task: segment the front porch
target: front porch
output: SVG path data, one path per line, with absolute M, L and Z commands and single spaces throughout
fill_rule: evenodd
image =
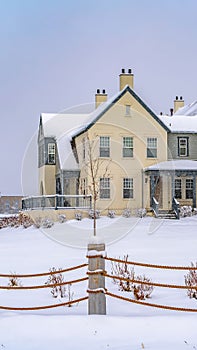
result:
M 178 219 L 178 206 L 190 206 L 195 209 L 197 205 L 196 200 L 196 190 L 197 168 L 197 161 L 177 160 L 172 160 L 174 161 L 169 161 L 158 163 L 149 167 L 144 170 L 144 173 L 149 179 L 150 208 L 158 214 L 159 212 L 168 213 L 173 213 L 173 211 Z

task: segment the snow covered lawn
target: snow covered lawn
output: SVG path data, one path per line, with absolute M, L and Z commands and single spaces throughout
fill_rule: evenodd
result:
M 39 311 L 19 311 L 15 312 L 0 310 L 0 349 L 18 350 L 43 349 L 105 349 L 128 350 L 148 349 L 153 350 L 182 350 L 197 349 L 197 333 L 196 329 L 197 313 L 191 313 L 163 310 L 135 304 L 107 297 L 107 316 L 87 315 L 87 300 L 71 307 L 62 307 Z M 165 265 L 178 265 L 189 266 L 191 261 L 196 262 L 197 258 L 197 216 L 189 218 L 184 218 L 180 220 L 158 220 L 148 217 L 142 219 L 118 217 L 114 219 L 103 217 L 97 221 L 98 227 L 98 236 L 105 240 L 107 255 L 116 258 L 129 254 L 129 260 L 141 262 Z M 27 229 L 17 228 L 8 228 L 0 230 L 0 273 L 35 273 L 46 272 L 53 267 L 60 267 L 64 268 L 87 262 L 86 256 L 87 244 L 92 234 L 92 220 L 84 219 L 80 221 L 68 221 L 63 224 L 56 223 L 51 229 L 39 230 L 32 227 Z M 44 289 L 21 291 L 0 290 L 1 299 L 0 305 L 22 307 L 47 305 L 67 301 L 67 298 L 61 300 L 53 299 L 49 288 Z M 197 309 L 197 300 L 188 298 L 186 290 L 161 288 L 155 287 L 149 302 L 159 304 Z M 140 274 L 144 274 L 149 277 L 155 282 L 184 285 L 184 271 L 164 270 L 136 267 L 135 271 Z M 75 299 L 86 295 L 87 281 L 72 286 Z M 86 276 L 87 267 L 65 274 L 65 279 L 69 280 Z M 22 285 L 42 284 L 46 283 L 46 277 L 30 279 L 22 279 Z M 121 294 L 111 280 L 106 280 L 107 290 L 117 294 Z M 0 285 L 8 285 L 8 278 L 0 278 Z M 106 262 L 107 272 L 111 272 L 111 262 Z M 127 297 L 133 297 L 128 293 L 123 293 Z

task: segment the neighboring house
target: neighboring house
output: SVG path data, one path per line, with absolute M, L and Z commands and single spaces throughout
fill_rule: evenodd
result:
M 22 196 L 2 196 L 1 194 L 0 199 L 0 213 L 3 214 L 12 214 L 17 213 L 21 210 L 22 202 Z
M 90 154 L 94 165 L 97 169 L 96 176 L 96 182 L 98 186 L 98 198 L 97 207 L 101 210 L 107 210 L 112 209 L 120 212 L 127 208 L 133 209 L 142 208 L 151 209 L 154 199 L 159 202 L 160 208 L 170 210 L 175 197 L 182 205 L 191 205 L 196 208 L 197 144 L 197 108 L 195 103 L 189 106 L 184 107 L 184 101 L 176 97 L 174 104 L 175 114 L 170 116 L 156 115 L 136 93 L 133 88 L 133 75 L 130 68 L 126 74 L 124 69 L 120 75 L 120 91 L 108 100 L 105 91 L 97 90 L 95 97 L 96 109 L 90 114 L 41 114 L 38 138 L 39 160 L 39 185 L 40 195 L 62 194 L 67 195 L 89 194 L 92 183 L 90 172 Z

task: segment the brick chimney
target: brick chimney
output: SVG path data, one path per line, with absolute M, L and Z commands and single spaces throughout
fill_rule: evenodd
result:
M 177 95 L 174 101 L 174 113 L 176 113 L 179 108 L 184 107 L 184 101 L 181 95 L 180 97 L 180 99 Z
M 119 74 L 120 82 L 120 91 L 127 85 L 129 85 L 133 90 L 134 80 L 134 76 L 131 69 L 128 69 L 128 71 L 126 74 L 125 69 L 122 69 L 121 72 L 120 76 Z
M 97 91 L 95 95 L 95 108 L 96 108 L 102 103 L 106 102 L 107 100 L 107 95 L 104 89 L 103 89 L 101 93 L 100 89 L 97 89 Z

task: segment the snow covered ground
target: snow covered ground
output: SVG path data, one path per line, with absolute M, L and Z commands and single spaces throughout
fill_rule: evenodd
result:
M 143 349 L 158 350 L 184 350 L 197 349 L 197 333 L 196 329 L 197 313 L 190 313 L 158 309 L 114 299 L 107 296 L 107 316 L 87 315 L 87 300 L 71 307 L 62 307 L 39 311 L 10 311 L 0 310 L 0 349 L 18 350 L 43 349 L 95 349 L 138 350 Z M 102 217 L 97 221 L 98 227 L 97 235 L 106 242 L 107 255 L 111 257 L 122 257 L 129 253 L 129 260 L 148 263 L 167 265 L 182 265 L 189 266 L 191 261 L 196 262 L 197 258 L 197 216 L 189 218 L 183 218 L 179 220 L 158 220 L 148 217 L 142 219 L 118 217 L 114 219 Z M 65 268 L 87 262 L 86 258 L 87 244 L 92 234 L 92 220 L 84 218 L 81 222 L 69 221 L 63 224 L 56 223 L 51 229 L 39 230 L 32 227 L 27 229 L 19 228 L 8 228 L 0 230 L 0 273 L 36 273 L 49 271 L 52 266 Z M 59 303 L 68 299 L 53 299 L 49 288 L 44 289 L 21 291 L 0 290 L 1 301 L 0 305 L 20 307 L 37 306 Z M 159 304 L 197 309 L 197 300 L 188 298 L 186 290 L 161 288 L 155 287 L 149 302 Z M 184 271 L 151 269 L 139 267 L 135 269 L 137 273 L 144 274 L 156 282 L 184 285 Z M 87 281 L 71 286 L 75 299 L 86 295 Z M 65 274 L 65 279 L 68 280 L 86 276 L 87 267 Z M 42 284 L 46 283 L 46 277 L 31 279 L 21 279 L 23 285 Z M 107 290 L 117 294 L 121 294 L 111 280 L 106 280 Z M 8 285 L 8 279 L 1 277 L 0 285 Z M 111 272 L 111 262 L 106 262 L 107 272 Z M 133 297 L 126 292 L 125 297 Z

